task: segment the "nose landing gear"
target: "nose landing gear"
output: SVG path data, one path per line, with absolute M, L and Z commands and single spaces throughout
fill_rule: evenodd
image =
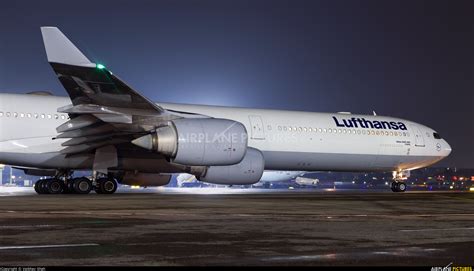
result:
M 406 184 L 403 182 L 393 181 L 391 185 L 391 190 L 394 192 L 405 192 L 406 190 Z
M 407 187 L 405 180 L 410 176 L 410 172 L 408 171 L 394 171 L 393 173 L 393 177 L 394 181 L 391 184 L 391 190 L 394 192 L 405 192 Z

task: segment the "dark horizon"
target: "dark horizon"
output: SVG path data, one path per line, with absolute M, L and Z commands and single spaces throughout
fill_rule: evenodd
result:
M 474 168 L 474 106 L 474 20 L 472 13 L 474 1 L 430 1 L 391 2 L 383 1 L 200 1 L 103 1 L 97 2 L 86 0 L 75 6 L 63 1 L 20 1 L 0 3 L 0 18 L 2 39 L 0 43 L 0 92 L 20 93 L 47 90 L 62 96 L 67 96 L 46 60 L 39 26 L 57 26 L 93 61 L 103 64 L 135 89 L 154 101 L 326 112 L 348 111 L 353 113 L 386 115 L 408 119 L 428 126 L 438 131 L 454 149 L 451 155 L 436 165 L 463 168 Z

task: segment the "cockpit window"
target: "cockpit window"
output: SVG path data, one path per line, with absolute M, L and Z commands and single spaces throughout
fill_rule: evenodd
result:
M 433 135 L 434 138 L 437 139 L 441 139 L 441 137 L 438 133 L 434 132 Z

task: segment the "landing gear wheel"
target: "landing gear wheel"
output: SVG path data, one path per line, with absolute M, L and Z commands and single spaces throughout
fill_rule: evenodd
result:
M 61 180 L 57 179 L 50 179 L 46 184 L 47 190 L 49 194 L 59 194 L 63 192 L 64 188 L 63 182 Z
M 36 181 L 34 185 L 34 189 L 37 194 L 43 194 L 43 192 L 41 188 L 43 180 L 39 179 L 41 180 Z
M 405 192 L 406 190 L 406 184 L 404 182 L 400 182 L 399 184 L 398 182 L 398 192 Z
M 392 182 L 391 186 L 391 190 L 394 192 L 405 192 L 406 190 L 406 184 L 403 182 L 399 182 L 396 181 Z
M 116 181 L 112 178 L 101 178 L 96 181 L 97 183 L 95 190 L 97 194 L 113 194 L 117 189 L 118 185 Z
M 75 193 L 74 188 L 74 180 L 72 179 L 67 179 L 64 184 L 64 186 L 63 193 L 66 194 L 70 194 Z
M 73 186 L 73 191 L 78 194 L 88 194 L 92 189 L 92 182 L 88 179 L 84 177 L 80 177 L 82 178 L 77 178 L 73 179 L 73 183 L 72 188 Z
M 53 179 L 44 179 L 42 180 L 41 181 L 41 182 L 39 186 L 39 190 L 40 190 L 42 194 L 49 194 L 48 187 L 49 182 Z

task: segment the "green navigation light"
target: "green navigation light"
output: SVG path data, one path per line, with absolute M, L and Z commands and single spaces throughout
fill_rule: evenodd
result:
M 96 64 L 96 68 L 99 69 L 105 69 L 105 66 L 101 64 Z

